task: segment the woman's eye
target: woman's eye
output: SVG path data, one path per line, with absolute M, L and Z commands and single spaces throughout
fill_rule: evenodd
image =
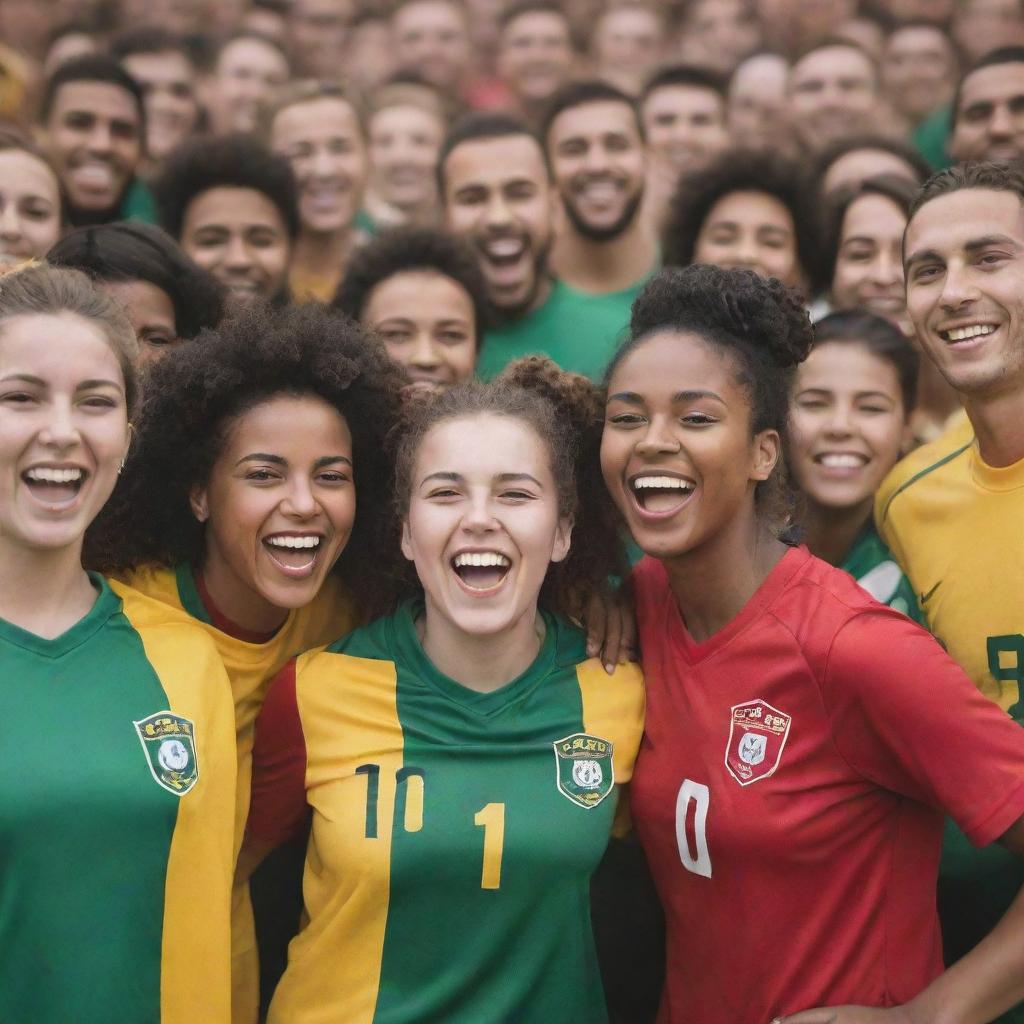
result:
M 450 498 L 458 496 L 458 492 L 451 488 L 440 488 L 430 492 L 427 496 L 429 498 Z
M 275 479 L 275 474 L 268 470 L 264 469 L 257 469 L 251 471 L 246 475 L 246 479 L 255 482 L 265 482 Z
M 608 422 L 615 425 L 624 426 L 633 426 L 638 425 L 643 422 L 643 417 L 635 413 L 621 413 L 608 416 Z
M 27 393 L 19 392 L 12 392 L 0 396 L 0 401 L 11 404 L 20 405 L 28 404 L 34 400 L 34 396 Z
M 714 418 L 704 413 L 690 413 L 680 418 L 682 422 L 689 425 L 703 426 L 712 424 L 717 422 Z
M 103 396 L 90 396 L 82 399 L 82 404 L 88 408 L 99 409 L 107 409 L 114 408 L 117 403 L 109 397 Z
M 346 473 L 339 471 L 330 471 L 332 472 L 321 473 L 318 478 L 323 482 L 330 484 L 335 484 L 348 482 L 350 478 Z
M 509 499 L 515 501 L 527 501 L 532 499 L 534 495 L 528 492 L 519 490 L 511 490 L 509 491 L 503 491 L 500 496 L 505 499 Z

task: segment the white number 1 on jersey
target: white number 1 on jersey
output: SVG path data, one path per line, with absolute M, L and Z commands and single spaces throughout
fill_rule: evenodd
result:
M 679 790 L 676 801 L 675 822 L 677 843 L 682 864 L 690 872 L 708 878 L 712 877 L 712 867 L 707 843 L 706 822 L 710 800 L 710 789 L 705 785 L 685 779 Z M 696 850 L 691 851 L 686 825 L 689 808 L 691 801 L 694 805 L 693 828 Z

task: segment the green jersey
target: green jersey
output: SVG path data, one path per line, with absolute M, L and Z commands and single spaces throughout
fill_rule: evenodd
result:
M 839 568 L 848 573 L 878 601 L 901 612 L 919 623 L 924 623 L 913 588 L 874 527 L 870 522 L 861 533 Z
M 524 356 L 538 354 L 547 355 L 565 370 L 581 373 L 598 382 L 620 342 L 629 323 L 632 304 L 646 282 L 646 277 L 628 288 L 616 292 L 593 294 L 576 290 L 560 281 L 554 281 L 547 301 L 541 306 L 515 321 L 487 331 L 477 363 L 477 374 L 486 381 L 493 378 L 509 363 Z
M 307 924 L 289 949 L 289 964 L 270 1009 L 270 1024 L 333 1021 L 349 1024 L 521 1024 L 569 1019 L 598 1024 L 607 1017 L 591 931 L 588 884 L 612 831 L 617 784 L 629 781 L 641 734 L 644 702 L 639 668 L 620 665 L 613 679 L 586 653 L 583 633 L 548 615 L 544 641 L 535 662 L 521 676 L 495 692 L 478 693 L 441 674 L 426 657 L 415 630 L 415 603 L 323 650 L 303 655 L 277 676 L 257 725 L 250 835 L 273 844 L 314 810 L 304 883 Z
M 235 775 L 232 710 L 228 680 L 211 641 L 182 617 L 126 588 L 122 601 L 99 576 L 90 577 L 99 594 L 93 609 L 67 632 L 50 641 L 0 620 L 0 894 L 0 1020 L 7 1024 L 194 1024 L 228 1020 L 230 1001 L 230 896 L 233 868 L 232 827 Z

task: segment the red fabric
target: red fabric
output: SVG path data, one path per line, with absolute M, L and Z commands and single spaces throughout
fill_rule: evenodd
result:
M 210 618 L 211 624 L 220 631 L 235 639 L 254 644 L 264 644 L 273 638 L 277 630 L 264 633 L 245 629 L 228 618 L 217 608 L 208 590 L 202 572 L 198 569 L 194 569 L 194 575 L 196 590 L 200 599 Z
M 631 813 L 665 907 L 668 927 L 666 987 L 659 1019 L 662 1024 L 725 1024 L 758 1021 L 820 1005 L 851 1003 L 882 1006 L 905 1003 L 941 971 L 941 943 L 935 907 L 935 887 L 944 809 L 978 845 L 991 843 L 1024 814 L 1024 731 L 978 691 L 929 634 L 898 613 L 874 602 L 851 578 L 799 549 L 790 550 L 736 619 L 702 645 L 693 642 L 679 616 L 663 565 L 647 558 L 634 570 L 647 696 L 647 727 L 631 787 Z
M 253 757 L 253 774 L 247 836 L 259 842 L 276 846 L 301 833 L 309 812 L 306 800 L 305 778 L 307 751 L 296 699 L 295 659 L 291 659 L 277 674 L 271 684 L 256 724 Z

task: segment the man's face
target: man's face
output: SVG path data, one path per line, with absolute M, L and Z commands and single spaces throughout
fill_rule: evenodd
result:
M 957 110 L 956 125 L 949 143 L 950 154 L 958 161 L 1009 161 L 1024 157 L 1024 62 L 984 67 L 968 75 L 962 86 Z
M 907 225 L 904 248 L 908 311 L 921 345 L 948 382 L 965 396 L 986 398 L 1024 388 L 1024 207 L 1015 193 L 976 188 L 960 190 L 935 199 L 922 206 Z
M 915 121 L 923 119 L 951 97 L 956 65 L 955 56 L 946 34 L 940 28 L 914 25 L 895 30 L 887 41 L 882 67 L 883 84 L 894 109 Z
M 789 82 L 790 110 L 794 125 L 802 144 L 813 150 L 819 150 L 842 138 L 869 131 L 878 109 L 878 83 L 870 58 L 853 47 L 837 45 L 814 50 L 794 65 Z
M 961 0 L 952 21 L 951 30 L 952 36 L 964 52 L 969 63 L 1000 47 L 1024 44 L 1024 17 L 1019 0 Z
M 638 7 L 623 7 L 610 10 L 600 20 L 595 31 L 592 46 L 594 64 L 599 77 L 632 94 L 636 94 L 661 60 L 665 45 L 663 22 L 655 11 Z
M 787 104 L 787 87 L 789 68 L 785 58 L 772 54 L 764 54 L 749 58 L 738 67 L 730 82 L 728 101 L 728 125 L 735 144 L 757 148 L 777 148 L 782 140 L 789 144 L 791 136 Z
M 114 215 L 134 175 L 142 153 L 142 122 L 135 98 L 121 87 L 112 83 L 95 81 L 72 81 L 59 87 L 44 130 L 50 154 L 67 193 L 71 207 L 85 220 L 97 220 Z
M 462 10 L 447 0 L 414 0 L 397 9 L 392 24 L 396 53 L 400 67 L 418 71 L 428 82 L 441 89 L 457 93 L 465 80 L 470 61 L 468 27 Z
M 632 225 L 639 211 L 644 191 L 646 164 L 645 149 L 633 109 L 622 101 L 602 100 L 566 109 L 556 116 L 549 130 L 547 143 L 553 174 L 568 217 L 578 234 L 594 242 L 607 242 L 617 238 Z
M 246 37 L 235 40 L 223 49 L 217 61 L 214 72 L 210 107 L 217 133 L 250 132 L 255 129 L 261 106 L 275 89 L 288 81 L 289 69 L 283 54 L 270 44 L 255 38 Z
M 502 32 L 498 57 L 498 71 L 501 78 L 522 102 L 536 104 L 546 102 L 569 78 L 573 70 L 574 56 L 568 21 L 558 14 L 544 11 L 530 11 L 511 21 Z
M 122 65 L 143 89 L 147 115 L 147 154 L 155 160 L 161 160 L 193 132 L 199 115 L 199 108 L 195 93 L 194 71 L 184 54 L 174 50 L 157 53 L 137 53 L 124 58 Z
M 689 7 L 682 38 L 684 59 L 712 66 L 723 72 L 731 72 L 743 58 L 760 44 L 760 29 L 746 0 L 695 0 Z
M 447 229 L 469 241 L 478 255 L 492 304 L 507 318 L 517 317 L 533 307 L 545 292 L 547 257 L 552 239 L 556 199 L 538 142 L 529 135 L 510 135 L 491 139 L 469 140 L 456 146 L 447 156 L 444 166 L 444 203 Z
M 289 51 L 299 73 L 305 76 L 337 80 L 342 72 L 339 64 L 346 42 L 348 27 L 353 11 L 353 0 L 292 0 L 287 22 L 287 31 Z
M 651 92 L 643 102 L 641 116 L 652 158 L 675 178 L 682 172 L 704 166 L 728 145 L 729 139 L 725 126 L 725 101 L 714 89 L 690 85 L 666 85 Z

